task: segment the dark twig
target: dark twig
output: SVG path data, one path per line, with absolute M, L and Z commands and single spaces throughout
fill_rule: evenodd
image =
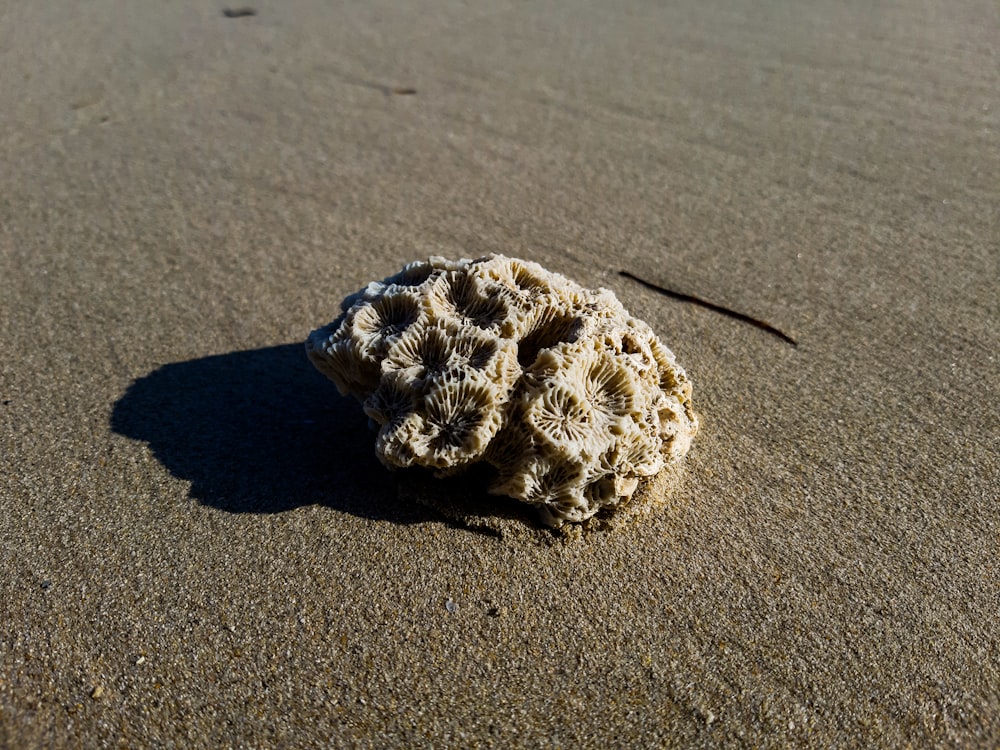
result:
M 648 288 L 672 298 L 680 301 L 693 303 L 722 314 L 744 322 L 766 331 L 780 338 L 793 346 L 797 348 L 797 343 L 794 339 L 768 323 L 763 321 L 692 295 L 676 292 L 654 284 L 622 269 L 618 274 L 639 283 Z

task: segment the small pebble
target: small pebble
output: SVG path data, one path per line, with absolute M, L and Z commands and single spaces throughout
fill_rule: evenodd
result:
M 449 597 L 446 601 L 445 606 L 448 612 L 453 613 L 457 612 L 459 608 L 458 604 Z
M 90 697 L 95 700 L 99 699 L 103 696 L 104 692 L 103 686 L 98 685 L 93 688 L 90 694 Z

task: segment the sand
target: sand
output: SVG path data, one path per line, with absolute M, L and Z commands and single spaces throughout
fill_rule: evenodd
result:
M 217 5 L 182 1 L 136 5 L 97 0 L 86 4 L 7 3 L 0 11 L 0 746 L 12 747 L 531 746 L 995 746 L 1000 744 L 1000 456 L 1000 200 L 1000 69 L 995 60 L 1000 14 L 996 3 L 693 2 L 434 4 L 285 2 L 251 4 L 257 15 L 228 18 Z M 301 346 L 309 330 L 331 320 L 342 296 L 422 255 L 473 256 L 493 252 L 529 258 L 589 286 L 607 286 L 662 336 L 691 375 L 703 428 L 672 491 L 660 486 L 661 506 L 608 529 L 557 539 L 466 487 L 467 516 L 447 512 L 457 490 L 381 469 L 361 410 L 310 368 Z M 799 343 L 637 284 L 621 271 L 769 322 Z

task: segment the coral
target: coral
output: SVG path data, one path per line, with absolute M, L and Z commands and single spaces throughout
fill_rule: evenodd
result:
M 630 499 L 640 480 L 685 456 L 699 424 L 691 406 L 691 385 L 684 371 L 645 322 L 632 318 L 610 290 L 589 290 L 532 262 L 492 255 L 474 260 L 450 261 L 436 257 L 408 264 L 403 270 L 344 299 L 340 318 L 311 334 L 305 346 L 312 363 L 335 383 L 341 394 L 357 397 L 378 433 L 375 451 L 388 468 L 422 466 L 449 475 L 477 462 L 489 462 L 497 472 L 489 491 L 510 496 L 539 508 L 542 520 L 551 525 L 581 521 Z

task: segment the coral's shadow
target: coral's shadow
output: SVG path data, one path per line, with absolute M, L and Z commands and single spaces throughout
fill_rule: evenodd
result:
M 110 424 L 116 433 L 147 442 L 157 458 L 174 476 L 191 482 L 190 495 L 202 502 L 230 512 L 274 513 L 309 504 L 322 504 L 360 516 L 409 524 L 438 517 L 429 508 L 400 501 L 396 477 L 381 466 L 373 453 L 374 435 L 367 429 L 365 416 L 356 402 L 340 397 L 333 385 L 316 372 L 306 358 L 302 344 L 290 344 L 164 365 L 134 382 L 115 405 Z

